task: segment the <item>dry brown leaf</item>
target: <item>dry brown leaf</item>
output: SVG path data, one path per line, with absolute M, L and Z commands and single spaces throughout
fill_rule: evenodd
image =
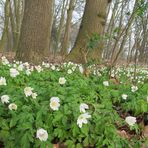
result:
M 120 130 L 122 131 L 118 130 L 117 132 L 120 137 L 121 135 L 121 137 L 129 139 L 127 132 L 124 130 Z
M 148 138 L 148 125 L 144 127 L 143 136 L 146 138 Z

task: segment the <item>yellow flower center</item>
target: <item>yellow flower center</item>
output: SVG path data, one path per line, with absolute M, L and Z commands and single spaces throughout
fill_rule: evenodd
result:
M 51 106 L 56 107 L 57 106 L 57 102 L 53 101 L 51 104 Z
M 82 116 L 80 116 L 80 120 L 83 120 L 85 118 Z

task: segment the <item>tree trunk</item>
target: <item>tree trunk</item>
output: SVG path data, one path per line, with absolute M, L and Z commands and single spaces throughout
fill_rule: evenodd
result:
M 61 51 L 61 53 L 63 57 L 67 54 L 68 49 L 69 45 L 69 40 L 70 36 L 71 26 L 72 15 L 74 8 L 75 4 L 75 0 L 70 0 L 69 9 L 67 11 L 67 18 L 65 31 L 63 40 L 62 44 L 61 48 L 62 46 Z
M 17 50 L 16 57 L 18 60 L 27 61 L 33 63 L 39 63 L 44 59 L 45 53 L 47 56 L 47 51 L 49 50 L 49 46 L 51 26 L 52 21 L 52 6 L 53 0 L 25 0 L 25 4 L 24 15 L 21 28 L 20 37 Z
M 63 0 L 63 2 L 61 12 L 60 22 L 58 28 L 56 39 L 55 52 L 54 50 L 55 54 L 54 52 L 55 55 L 58 50 L 59 52 L 61 40 L 62 31 L 65 21 L 64 23 L 65 19 L 64 21 L 66 10 L 66 8 L 68 4 L 68 0 Z
M 89 50 L 87 46 L 90 39 L 96 34 L 100 36 L 102 36 L 104 32 L 106 18 L 106 14 L 108 2 L 108 0 L 93 0 L 93 3 L 92 0 L 86 0 L 86 4 L 82 21 L 78 35 L 74 46 L 72 50 L 68 56 L 68 60 L 79 63 L 86 63 L 88 59 L 88 61 L 98 61 L 100 60 L 103 47 L 103 43 L 101 42 L 99 42 L 99 46 L 98 46 L 93 49 Z
M 6 44 L 8 48 L 8 43 L 9 45 L 8 41 L 8 37 L 7 39 L 9 32 L 9 18 L 10 12 L 9 14 L 10 1 L 8 0 L 6 0 L 5 5 L 4 11 L 5 15 L 4 20 L 4 28 L 2 34 L 2 36 L 0 42 L 0 51 L 4 51 L 5 49 L 6 48 L 8 50 L 6 47 Z
M 12 12 L 12 8 L 10 6 L 10 14 L 11 26 L 12 30 L 13 42 L 13 51 L 16 51 L 18 44 L 20 33 L 20 29 L 23 16 L 24 7 L 23 6 L 23 1 L 21 0 L 13 0 L 14 6 L 13 5 L 14 9 L 14 12 Z

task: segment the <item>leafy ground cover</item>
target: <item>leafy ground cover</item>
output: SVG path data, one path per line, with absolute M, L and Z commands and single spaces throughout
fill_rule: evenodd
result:
M 1 143 L 7 148 L 15 148 L 52 147 L 52 143 L 62 143 L 69 148 L 97 147 L 98 148 L 122 148 L 124 147 L 139 148 L 143 145 L 148 147 L 148 143 L 146 130 L 148 122 L 148 71 L 141 68 L 137 69 L 136 76 L 134 68 L 130 67 L 126 68 L 122 67 L 116 68 L 111 71 L 111 78 L 109 75 L 109 70 L 105 67 L 97 68 L 93 65 L 88 67 L 90 73 L 85 77 L 83 67 L 80 65 L 71 63 L 71 62 L 58 65 L 50 64 L 42 62 L 43 65 L 33 66 L 28 63 L 24 63 L 17 61 L 11 63 L 4 57 L 2 57 L 0 67 L 0 137 Z

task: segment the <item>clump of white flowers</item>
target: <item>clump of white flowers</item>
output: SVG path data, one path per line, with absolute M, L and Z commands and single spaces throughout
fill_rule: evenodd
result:
M 109 82 L 108 81 L 104 81 L 103 84 L 105 86 L 109 86 Z
M 8 108 L 11 110 L 17 110 L 17 105 L 14 103 L 10 103 L 12 104 L 9 104 Z
M 32 96 L 33 99 L 36 99 L 37 95 L 37 93 L 32 91 L 35 90 L 31 87 L 26 87 L 25 86 L 24 91 L 26 97 Z
M 59 110 L 60 104 L 60 99 L 57 97 L 52 97 L 50 100 L 50 108 L 53 110 Z
M 59 84 L 64 85 L 66 83 L 66 79 L 64 77 L 60 77 L 59 80 Z
M 37 138 L 41 141 L 47 141 L 48 137 L 48 135 L 47 131 L 42 128 L 41 128 L 37 130 L 36 137 Z
M 18 75 L 19 75 L 19 71 L 14 68 L 11 68 L 10 71 L 10 76 L 14 78 Z
M 136 92 L 138 89 L 138 87 L 136 86 L 132 86 L 131 89 L 132 92 Z
M 5 102 L 6 104 L 9 103 L 10 98 L 9 97 L 8 95 L 5 95 L 1 96 L 1 101 L 4 105 Z
M 35 68 L 37 71 L 39 73 L 44 70 L 43 69 L 40 65 L 37 66 L 35 66 Z
M 49 68 L 50 67 L 49 63 L 42 62 L 42 66 L 46 67 L 44 68 Z
M 122 99 L 126 100 L 128 96 L 127 94 L 122 94 Z
M 91 117 L 92 116 L 87 113 L 83 113 L 85 114 L 81 114 L 78 118 L 77 121 L 77 125 L 81 128 L 82 128 L 82 124 L 87 124 L 88 123 L 88 119 L 91 118 Z
M 1 57 L 1 58 L 3 66 L 4 65 L 8 65 L 9 63 L 9 62 L 5 56 Z
M 29 87 L 25 87 L 24 90 L 25 96 L 27 97 L 31 96 L 33 92 L 32 93 L 33 89 L 34 88 Z
M 128 123 L 131 127 L 132 126 L 138 121 L 136 121 L 136 117 L 128 116 L 128 118 L 127 116 L 125 120 L 127 124 Z
M 5 77 L 0 77 L 0 85 L 7 85 Z
M 30 66 L 28 62 L 26 62 L 22 64 L 27 68 L 25 69 L 29 69 Z
M 85 103 L 81 103 L 80 106 L 80 111 L 81 113 L 85 113 L 87 108 L 88 110 L 89 108 L 89 106 Z
M 80 115 L 77 120 L 77 125 L 81 128 L 82 128 L 82 124 L 87 124 L 88 123 L 88 119 L 91 118 L 91 114 L 90 116 L 89 113 L 86 113 L 86 109 L 89 109 L 89 106 L 85 103 L 81 103 L 79 108 L 81 113 L 84 113 Z

